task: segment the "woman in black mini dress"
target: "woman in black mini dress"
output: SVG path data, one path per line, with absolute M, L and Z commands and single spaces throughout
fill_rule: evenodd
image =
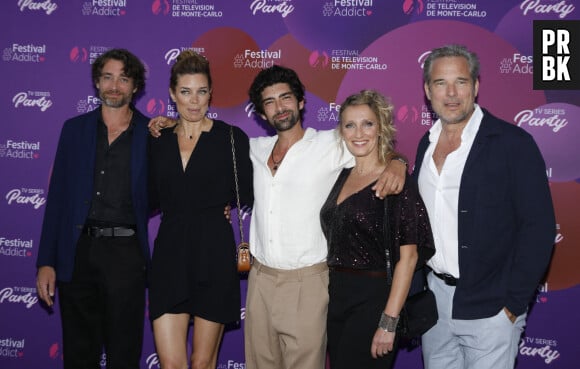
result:
M 215 368 L 219 346 L 224 330 L 224 324 L 240 320 L 240 288 L 235 257 L 235 243 L 232 227 L 224 215 L 225 206 L 235 202 L 235 187 L 230 130 L 233 129 L 240 194 L 243 203 L 250 206 L 253 200 L 252 179 L 252 168 L 249 156 L 249 139 L 242 130 L 206 116 L 210 101 L 212 84 L 208 60 L 193 51 L 183 51 L 172 68 L 169 91 L 180 116 L 174 128 L 162 130 L 160 138 L 152 138 L 150 142 L 150 182 L 151 201 L 161 211 L 161 222 L 154 246 L 149 294 L 149 309 L 153 327 L 156 347 L 162 368 L 187 368 L 190 360 L 193 368 Z M 193 318 L 193 344 L 191 358 L 187 357 L 187 340 L 189 324 Z

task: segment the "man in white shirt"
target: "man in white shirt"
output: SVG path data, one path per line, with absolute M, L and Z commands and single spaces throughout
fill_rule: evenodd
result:
M 302 127 L 302 116 L 305 102 L 303 85 L 293 70 L 277 65 L 259 72 L 249 91 L 250 99 L 259 115 L 276 129 L 277 136 L 255 138 L 250 141 L 250 153 L 254 169 L 254 185 L 255 199 L 250 230 L 250 245 L 254 261 L 249 277 L 246 304 L 245 337 L 246 367 L 250 369 L 324 369 L 326 353 L 326 317 L 328 301 L 328 268 L 326 264 L 327 244 L 320 225 L 319 212 L 342 168 L 352 164 L 352 157 L 341 146 L 335 131 L 319 131 Z M 388 193 L 399 193 L 404 183 L 405 165 L 395 160 L 380 178 L 375 189 L 377 196 L 383 197 Z
M 326 320 L 328 301 L 327 243 L 322 231 L 319 216 L 320 210 L 343 167 L 355 164 L 353 158 L 342 145 L 335 130 L 321 131 L 302 127 L 302 118 L 305 101 L 305 88 L 293 70 L 275 65 L 258 73 L 250 89 L 249 95 L 257 113 L 276 130 L 277 136 L 250 138 L 250 152 L 254 173 L 254 203 L 250 231 L 250 246 L 254 262 L 248 278 L 245 319 L 245 352 L 247 369 L 324 369 L 326 356 Z M 378 197 L 399 193 L 404 185 L 406 165 L 401 157 L 394 158 L 378 180 L 374 188 Z M 149 124 L 151 134 L 158 137 L 160 128 L 173 126 L 176 122 L 163 117 L 155 117 Z
M 539 150 L 532 137 L 521 128 L 497 118 L 475 104 L 479 86 L 479 61 L 476 55 L 462 46 L 450 45 L 433 50 L 424 63 L 424 90 L 439 118 L 419 143 L 414 174 L 418 181 L 420 193 L 427 207 L 437 253 L 427 262 L 432 271 L 428 276 L 429 286 L 436 295 L 439 317 L 439 322 L 423 336 L 422 345 L 425 369 L 476 369 L 513 368 L 529 305 L 549 262 L 555 235 L 555 219 L 544 163 Z

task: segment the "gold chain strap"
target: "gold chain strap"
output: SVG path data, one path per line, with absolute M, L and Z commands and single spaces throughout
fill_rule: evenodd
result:
M 234 136 L 233 132 L 233 128 L 234 127 L 230 126 L 230 137 L 232 153 L 233 161 L 234 176 L 236 193 L 237 209 L 239 226 L 240 236 L 240 242 L 245 242 L 244 237 L 241 206 L 240 204 L 239 187 L 237 169 L 235 150 Z

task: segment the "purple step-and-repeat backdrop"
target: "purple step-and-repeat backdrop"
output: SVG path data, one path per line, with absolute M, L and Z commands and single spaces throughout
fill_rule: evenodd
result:
M 113 0 L 4 0 L 0 14 L 0 82 L 0 106 L 3 120 L 0 138 L 0 367 L 6 369 L 62 368 L 62 352 L 59 311 L 48 312 L 39 305 L 35 290 L 35 262 L 49 178 L 60 129 L 65 119 L 91 110 L 99 105 L 90 77 L 91 64 L 97 56 L 112 47 L 127 47 L 144 61 L 148 70 L 147 90 L 136 106 L 148 116 L 176 114 L 167 92 L 170 65 L 181 50 L 192 48 L 209 57 L 215 83 L 210 116 L 238 125 L 251 136 L 266 135 L 264 127 L 257 123 L 246 97 L 249 84 L 260 69 L 279 63 L 296 69 L 307 87 L 305 125 L 325 130 L 335 127 L 340 102 L 350 93 L 372 87 L 391 97 L 395 107 L 399 149 L 413 161 L 418 139 L 434 122 L 422 90 L 422 62 L 431 48 L 448 43 L 462 43 L 479 53 L 482 63 L 479 103 L 498 116 L 529 131 L 537 141 L 545 158 L 557 217 L 558 229 L 554 256 L 546 278 L 539 288 L 519 350 L 518 369 L 578 368 L 580 344 L 576 334 L 580 325 L 580 288 L 578 208 L 580 201 L 580 91 L 533 91 L 532 20 L 580 20 L 580 0 Z M 220 353 L 218 368 L 243 368 L 243 306 L 240 325 L 227 331 Z M 142 368 L 159 368 L 149 324 L 147 320 Z M 397 368 L 422 368 L 419 349 L 400 352 Z M 150 237 L 154 238 L 159 220 L 151 220 Z M 241 292 L 245 295 L 247 281 L 243 280 Z

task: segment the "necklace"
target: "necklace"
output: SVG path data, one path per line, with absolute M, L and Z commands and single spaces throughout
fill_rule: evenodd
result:
M 194 140 L 194 136 L 193 134 L 195 130 L 194 127 L 195 124 L 193 123 L 190 124 L 191 128 L 191 132 L 188 133 L 186 128 L 187 124 L 182 121 L 178 120 L 174 131 L 176 133 L 180 136 L 184 137 L 190 140 Z M 206 127 L 205 129 L 204 126 L 207 127 L 206 119 L 204 118 L 202 122 L 200 123 L 201 131 L 206 131 Z M 179 127 L 183 128 L 179 131 L 178 129 Z
M 178 126 L 181 126 L 181 132 L 179 132 L 179 135 L 188 139 L 191 140 L 193 139 L 193 134 L 192 132 L 188 133 L 186 127 L 184 123 L 178 122 Z
M 277 162 L 274 158 L 274 151 L 278 143 L 278 140 L 277 140 L 271 152 L 270 158 L 271 158 L 273 165 L 273 171 L 277 171 L 286 154 L 286 152 Z

